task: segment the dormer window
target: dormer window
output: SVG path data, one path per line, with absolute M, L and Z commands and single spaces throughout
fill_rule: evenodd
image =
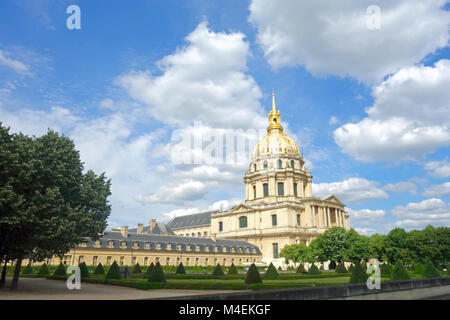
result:
M 100 240 L 96 240 L 95 243 L 95 247 L 99 248 L 101 243 L 100 244 Z
M 139 245 L 138 242 L 134 242 L 133 244 L 133 248 L 136 249 L 138 249 Z
M 126 241 L 122 241 L 121 244 L 121 248 L 126 248 Z
M 110 240 L 109 242 L 108 240 L 108 246 L 109 248 L 113 248 L 114 246 L 114 241 Z

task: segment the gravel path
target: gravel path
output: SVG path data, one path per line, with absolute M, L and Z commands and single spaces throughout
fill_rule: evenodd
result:
M 57 280 L 52 280 L 40 278 L 21 278 L 19 281 L 19 290 L 14 292 L 9 289 L 12 278 L 7 278 L 6 283 L 6 288 L 0 288 L 0 300 L 121 300 L 159 298 L 215 293 L 214 294 L 220 293 L 235 292 L 237 291 L 223 290 L 168 290 L 164 289 L 150 290 L 142 290 L 131 288 L 118 286 L 86 283 L 81 282 L 81 290 L 71 290 L 67 289 L 65 281 Z

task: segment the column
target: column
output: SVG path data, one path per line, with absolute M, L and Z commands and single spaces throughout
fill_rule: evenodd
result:
M 313 226 L 316 227 L 316 210 L 317 206 L 313 206 L 312 217 Z
M 331 208 L 327 207 L 326 208 L 327 215 L 326 213 L 327 220 L 327 224 L 329 228 L 331 226 L 330 219 L 330 209 Z

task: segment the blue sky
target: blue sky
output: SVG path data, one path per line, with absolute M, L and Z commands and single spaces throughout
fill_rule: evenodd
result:
M 314 178 L 313 193 L 318 196 L 334 193 L 345 202 L 351 217 L 351 226 L 363 233 L 385 232 L 394 227 L 421 228 L 428 224 L 450 226 L 450 103 L 449 1 L 377 1 L 381 20 L 379 28 L 369 28 L 367 9 L 373 1 L 279 1 L 133 1 L 133 5 L 124 1 L 5 1 L 0 2 L 0 120 L 14 131 L 40 135 L 52 128 L 74 139 L 86 168 L 105 173 L 112 179 L 112 210 L 110 226 L 128 225 L 211 209 L 231 206 L 244 200 L 243 176 L 248 166 L 246 161 L 225 165 L 176 165 L 169 156 L 180 146 L 171 138 L 174 131 L 190 135 L 194 121 L 202 121 L 205 131 L 264 129 L 274 87 L 285 131 L 296 140 Z M 77 4 L 81 11 L 81 30 L 68 30 L 66 7 Z

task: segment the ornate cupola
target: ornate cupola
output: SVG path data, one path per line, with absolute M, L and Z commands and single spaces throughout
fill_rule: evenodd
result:
M 308 170 L 304 166 L 304 161 L 296 142 L 283 133 L 283 127 L 280 120 L 280 111 L 276 109 L 274 91 L 272 94 L 272 107 L 269 113 L 269 125 L 267 128 L 267 135 L 260 140 L 253 151 L 251 160 L 250 167 L 244 178 L 246 186 L 246 202 L 262 202 L 297 201 L 301 198 L 311 196 L 311 176 Z

